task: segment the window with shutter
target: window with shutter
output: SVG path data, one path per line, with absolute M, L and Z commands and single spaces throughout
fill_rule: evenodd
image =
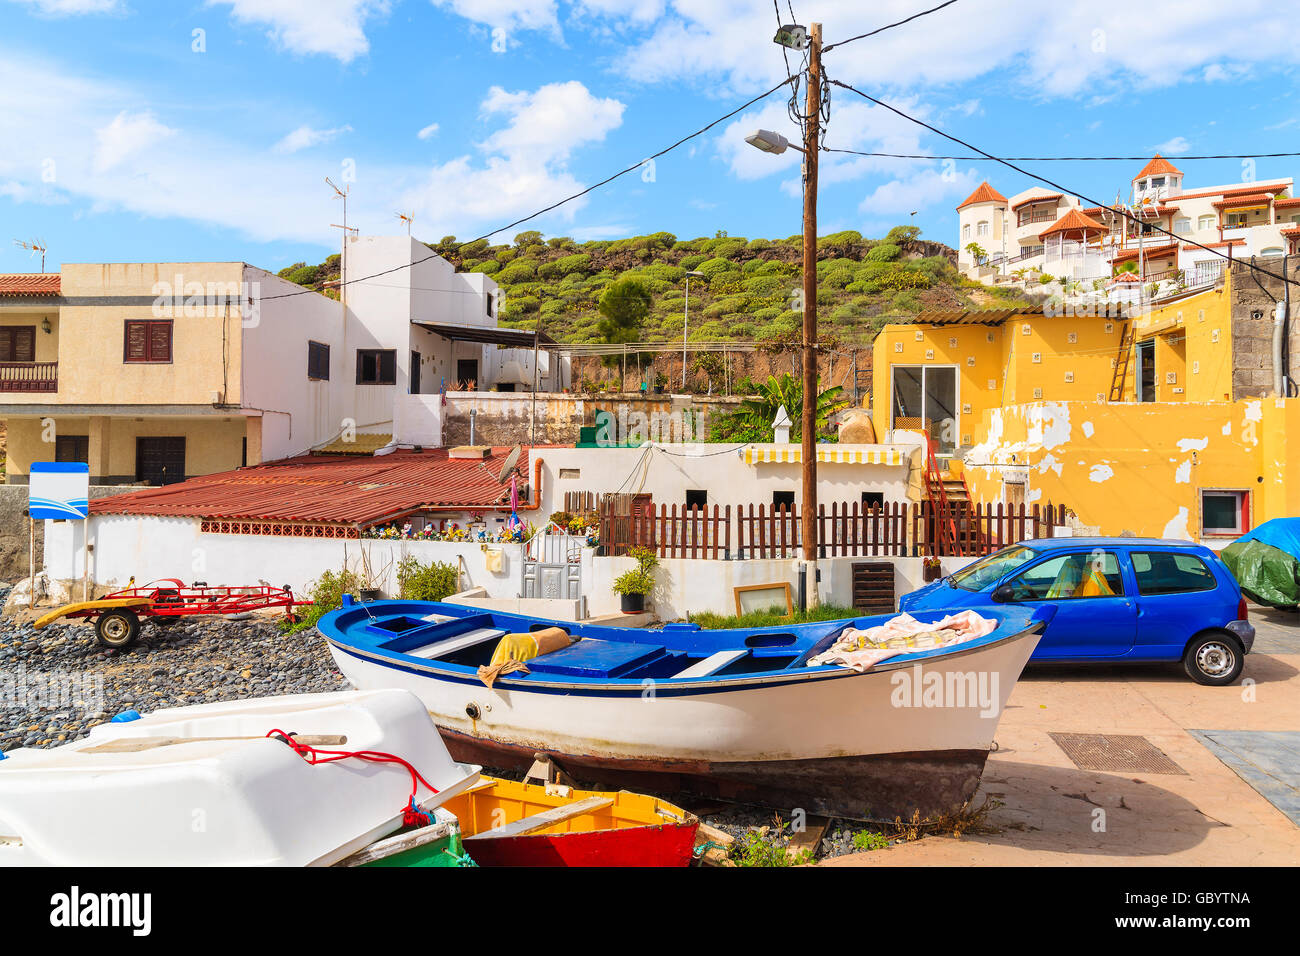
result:
M 330 345 L 309 340 L 308 347 L 308 379 L 317 380 L 327 381 L 330 377 Z
M 172 359 L 172 346 L 173 324 L 171 320 L 127 320 L 125 324 L 124 343 L 124 362 L 133 363 L 170 363 Z
M 0 361 L 9 362 L 35 362 L 35 326 L 25 326 L 23 327 L 8 327 L 0 328 Z

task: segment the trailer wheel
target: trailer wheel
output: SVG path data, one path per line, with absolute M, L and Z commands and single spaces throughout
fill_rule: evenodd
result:
M 113 609 L 102 614 L 96 619 L 95 630 L 97 641 L 104 646 L 118 649 L 128 647 L 138 639 L 140 628 L 140 621 L 135 613 L 127 609 Z

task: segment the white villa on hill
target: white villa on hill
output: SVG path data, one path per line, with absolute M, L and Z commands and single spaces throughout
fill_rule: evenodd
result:
M 1135 272 L 1147 283 L 1178 277 L 1187 287 L 1210 283 L 1220 276 L 1227 261 L 1193 241 L 1234 258 L 1264 257 L 1300 253 L 1300 199 L 1292 196 L 1293 179 L 1289 178 L 1200 187 L 1186 187 L 1183 172 L 1157 153 L 1133 179 L 1129 203 L 1115 206 L 1083 206 L 1078 198 L 1034 186 L 1008 199 L 985 181 L 959 206 L 959 267 L 966 276 L 988 284 L 1036 280 L 1042 275 L 1079 280 L 1108 279 L 1119 271 Z M 1140 223 L 1120 214 L 1125 209 Z M 1179 237 L 1172 239 L 1156 227 Z

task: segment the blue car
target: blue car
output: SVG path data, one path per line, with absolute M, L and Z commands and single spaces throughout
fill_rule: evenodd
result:
M 993 604 L 1056 605 L 1057 610 L 1030 660 L 1065 662 L 1182 662 L 1187 674 L 1199 683 L 1218 686 L 1236 681 L 1256 634 L 1247 617 L 1247 605 L 1234 578 L 1219 557 L 1208 548 L 1188 542 L 1155 539 L 1098 537 L 1029 540 L 1003 549 L 901 598 L 900 611 L 976 609 Z

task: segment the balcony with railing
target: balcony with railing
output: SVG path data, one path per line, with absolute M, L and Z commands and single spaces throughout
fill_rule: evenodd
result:
M 0 392 L 57 392 L 57 361 L 55 362 L 0 362 Z

